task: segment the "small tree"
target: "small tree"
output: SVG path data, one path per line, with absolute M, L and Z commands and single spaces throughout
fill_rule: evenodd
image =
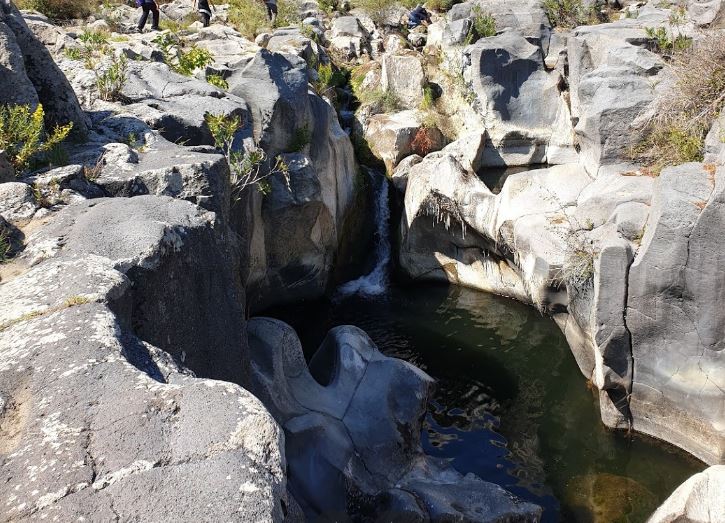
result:
M 238 200 L 245 188 L 254 185 L 262 192 L 267 193 L 264 189 L 266 179 L 276 174 L 282 174 L 289 189 L 289 175 L 287 166 L 280 157 L 275 158 L 274 165 L 268 166 L 266 153 L 260 148 L 256 147 L 248 151 L 239 151 L 234 149 L 234 143 L 237 132 L 245 126 L 241 116 L 233 116 L 206 114 L 205 119 L 215 142 L 215 146 L 222 151 L 227 160 L 230 170 L 230 181 L 232 188 L 232 200 Z
M 19 175 L 30 165 L 31 161 L 36 160 L 39 156 L 52 150 L 65 140 L 73 127 L 72 123 L 62 126 L 57 126 L 50 134 L 46 133 L 44 125 L 44 111 L 41 104 L 33 111 L 29 105 L 0 105 L 0 150 L 5 150 L 9 160 L 15 168 Z

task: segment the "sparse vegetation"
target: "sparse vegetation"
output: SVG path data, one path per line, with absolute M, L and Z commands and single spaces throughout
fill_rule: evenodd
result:
M 473 43 L 479 39 L 494 36 L 497 34 L 496 27 L 496 21 L 492 14 L 485 11 L 478 5 L 474 5 L 471 10 L 472 25 L 466 38 L 466 43 L 469 44 Z
M 359 8 L 365 12 L 370 17 L 377 27 L 382 27 L 390 17 L 396 7 L 396 3 L 389 0 L 355 0 L 353 3 L 355 7 Z
M 10 256 L 11 252 L 11 246 L 9 238 L 7 232 L 4 230 L 0 230 L 0 264 L 5 263 Z
M 35 10 L 45 15 L 54 20 L 67 20 L 85 18 L 93 14 L 100 3 L 96 1 L 60 0 L 19 0 L 15 3 L 20 9 Z
M 178 64 L 175 66 L 171 66 L 178 72 L 186 76 L 192 76 L 197 69 L 205 67 L 213 62 L 214 58 L 211 52 L 205 49 L 196 47 L 192 47 L 188 52 L 180 51 L 178 58 Z
M 349 71 L 334 67 L 332 63 L 328 63 L 326 64 L 321 64 L 317 66 L 318 79 L 315 83 L 315 88 L 318 94 L 322 96 L 329 94 L 331 90 L 345 86 L 348 81 Z
M 671 36 L 665 27 L 651 28 L 647 27 L 646 32 L 647 36 L 652 40 L 652 50 L 660 53 L 670 58 L 675 52 L 682 51 L 690 47 L 692 43 L 692 39 L 679 33 Z
M 423 89 L 423 98 L 420 105 L 420 109 L 424 111 L 429 111 L 434 107 L 435 103 L 435 94 L 433 88 L 429 85 L 425 85 Z
M 270 25 L 267 16 L 265 8 L 263 3 L 256 0 L 230 0 L 229 21 L 243 36 L 252 40 L 258 35 L 270 29 Z
M 585 6 L 582 0 L 544 0 L 542 5 L 550 22 L 554 27 L 573 28 L 581 25 L 594 24 L 599 22 L 595 6 Z
M 384 90 L 380 88 L 360 93 L 356 93 L 360 102 L 366 105 L 373 106 L 376 112 L 380 112 L 387 113 L 394 112 L 400 109 L 401 105 L 400 101 L 394 92 L 390 90 Z
M 102 100 L 109 101 L 118 100 L 121 91 L 124 85 L 126 80 L 128 61 L 124 54 L 119 56 L 113 56 L 110 63 L 105 69 L 100 72 L 96 71 L 96 86 L 98 90 L 99 96 Z
M 412 142 L 411 143 L 411 150 L 416 154 L 422 157 L 424 157 L 435 150 L 438 143 L 437 136 L 439 136 L 439 132 L 436 127 L 429 127 L 423 126 L 418 129 Z
M 38 105 L 34 111 L 29 105 L 0 105 L 0 150 L 5 150 L 9 160 L 19 175 L 34 162 L 39 162 L 45 159 L 44 156 L 67 138 L 73 126 L 72 122 L 62 126 L 58 126 L 49 133 L 45 132 L 44 119 L 44 111 L 42 105 Z
M 207 82 L 212 85 L 220 89 L 225 90 L 229 89 L 229 85 L 222 75 L 216 74 L 209 74 L 206 78 Z
M 691 45 L 692 47 L 675 52 L 670 62 L 671 70 L 675 80 L 667 92 L 660 99 L 653 116 L 645 125 L 646 137 L 633 151 L 633 158 L 645 163 L 649 169 L 657 173 L 665 166 L 676 165 L 692 161 L 702 161 L 705 138 L 714 121 L 725 107 L 725 40 L 718 35 L 711 35 Z
M 240 198 L 243 191 L 248 187 L 254 185 L 263 193 L 266 186 L 264 182 L 272 175 L 282 174 L 289 188 L 289 178 L 287 165 L 278 156 L 271 165 L 264 151 L 260 148 L 244 151 L 234 150 L 234 143 L 237 132 L 245 126 L 240 116 L 233 116 L 206 114 L 205 119 L 215 141 L 215 146 L 222 151 L 226 158 L 230 169 L 230 182 L 232 189 L 232 199 L 236 201 Z
M 289 147 L 289 152 L 301 152 L 306 146 L 310 144 L 312 136 L 309 129 L 306 125 L 296 129 Z

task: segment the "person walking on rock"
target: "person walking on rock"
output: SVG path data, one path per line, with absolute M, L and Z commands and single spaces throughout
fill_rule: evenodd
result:
M 215 12 L 216 8 L 211 0 L 194 0 L 194 7 L 198 12 L 204 27 L 208 27 L 212 16 L 212 12 L 210 8 L 210 3 Z
M 264 0 L 264 3 L 267 9 L 267 14 L 269 19 L 272 26 L 275 24 L 278 12 L 277 0 Z
M 142 33 L 150 13 L 153 13 L 152 30 L 157 31 L 159 30 L 159 17 L 160 15 L 158 6 L 154 0 L 136 0 L 137 7 L 141 7 L 143 11 L 138 23 L 138 32 Z

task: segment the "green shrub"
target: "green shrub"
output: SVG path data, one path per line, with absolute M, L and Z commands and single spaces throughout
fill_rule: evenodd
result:
M 73 125 L 69 123 L 64 126 L 58 126 L 50 133 L 46 133 L 44 125 L 44 110 L 40 104 L 34 111 L 27 105 L 0 105 L 0 149 L 5 150 L 9 160 L 15 168 L 17 173 L 21 174 L 34 161 L 42 160 L 46 153 L 57 146 L 68 137 Z
M 674 81 L 667 91 L 659 97 L 653 118 L 647 122 L 644 131 L 646 137 L 633 151 L 633 159 L 643 162 L 656 175 L 663 167 L 694 161 L 701 161 L 703 157 L 705 138 L 715 120 L 725 109 L 725 39 L 718 35 L 709 35 L 687 48 L 674 51 L 669 64 Z
M 220 89 L 225 90 L 229 89 L 229 85 L 222 75 L 218 74 L 209 74 L 206 78 L 207 82 L 212 85 Z
M 555 27 L 571 28 L 598 22 L 596 8 L 585 6 L 581 0 L 543 0 L 542 5 L 551 24 Z
M 339 4 L 338 0 L 318 0 L 318 4 L 321 9 L 328 14 L 332 14 L 334 11 L 338 10 Z
M 274 25 L 275 28 L 292 26 L 298 25 L 302 20 L 300 14 L 299 4 L 294 0 L 277 0 L 278 13 Z
M 270 25 L 264 4 L 258 0 L 230 0 L 229 21 L 244 37 L 253 40 L 258 35 L 270 29 Z
M 16 5 L 21 9 L 35 10 L 54 20 L 67 20 L 85 18 L 94 13 L 99 5 L 98 1 L 60 0 L 17 0 Z
M 94 69 L 96 76 L 96 85 L 101 99 L 107 101 L 113 101 L 118 100 L 121 91 L 125 83 L 127 74 L 127 68 L 128 62 L 126 56 L 122 55 L 112 57 L 110 65 L 104 70 L 101 73 Z
M 234 150 L 233 146 L 236 134 L 244 125 L 241 117 L 221 115 L 207 114 L 205 120 L 214 139 L 216 147 L 222 151 L 226 158 L 230 169 L 230 183 L 232 188 L 231 195 L 233 200 L 238 200 L 245 188 L 255 185 L 264 195 L 270 189 L 267 178 L 276 174 L 283 174 L 289 188 L 288 167 L 278 156 L 270 167 L 265 151 L 260 148 L 256 148 L 248 151 L 240 151 Z
M 490 13 L 486 12 L 478 5 L 474 5 L 471 11 L 472 19 L 472 30 L 474 31 L 477 38 L 485 38 L 497 35 L 496 26 L 496 20 Z
M 459 3 L 458 1 L 450 0 L 429 0 L 426 4 L 426 8 L 437 11 L 442 12 L 448 11 L 454 4 Z
M 673 53 L 684 50 L 692 45 L 692 39 L 683 35 L 678 30 L 678 34 L 670 36 L 666 28 L 662 27 L 652 28 L 644 28 L 648 37 L 652 40 L 653 51 L 658 52 L 670 58 Z
M 317 66 L 318 79 L 315 83 L 315 88 L 319 95 L 323 95 L 332 89 L 344 87 L 348 83 L 349 72 L 348 70 L 335 68 L 331 63 L 326 64 L 321 64 Z
M 182 51 L 178 54 L 178 65 L 171 67 L 177 72 L 186 76 L 190 76 L 199 68 L 205 67 L 213 62 L 214 58 L 211 52 L 205 49 L 193 47 L 188 52 Z
M 423 89 L 423 98 L 420 105 L 420 109 L 424 111 L 429 111 L 434 107 L 435 103 L 435 94 L 432 87 L 429 85 L 425 85 Z
M 312 136 L 309 129 L 306 125 L 296 129 L 293 135 L 292 140 L 289 146 L 289 152 L 301 152 L 306 146 L 310 144 Z

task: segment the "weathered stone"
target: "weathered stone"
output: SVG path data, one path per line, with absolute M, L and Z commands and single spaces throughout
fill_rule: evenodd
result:
M 283 520 L 287 500 L 282 432 L 258 400 L 238 385 L 194 377 L 189 366 L 201 375 L 241 381 L 243 373 L 244 322 L 227 260 L 214 231 L 214 216 L 185 201 L 149 196 L 127 199 L 100 200 L 69 206 L 48 226 L 34 235 L 20 261 L 38 264 L 24 274 L 0 285 L 0 300 L 9 306 L 0 310 L 0 436 L 3 458 L 0 518 L 9 520 L 36 519 L 154 519 L 161 511 L 176 520 Z M 156 342 L 170 352 L 152 346 Z
M 385 54 L 382 59 L 382 75 L 380 87 L 385 91 L 389 91 L 395 95 L 406 109 L 417 109 L 423 100 L 423 89 L 426 79 L 420 59 L 413 54 L 401 55 Z
M 11 223 L 28 221 L 32 218 L 39 206 L 35 199 L 32 187 L 28 184 L 19 182 L 9 182 L 0 184 L 0 216 Z
M 551 135 L 551 129 L 559 111 L 559 95 L 556 80 L 545 70 L 541 49 L 530 43 L 520 34 L 509 31 L 494 37 L 481 39 L 475 44 L 466 48 L 463 58 L 471 65 L 464 70 L 464 76 L 471 84 L 475 96 L 474 107 L 482 118 L 490 139 L 483 160 L 487 166 L 520 165 L 545 162 L 546 146 Z
M 418 152 L 414 143 L 416 137 L 423 127 L 419 114 L 413 109 L 396 113 L 376 115 L 370 118 L 365 132 L 365 136 L 371 150 L 375 156 L 383 161 L 391 173 L 395 166 L 405 157 Z M 431 135 L 431 150 L 435 151 L 443 147 L 443 138 L 439 132 L 435 135 Z M 427 154 L 429 150 L 422 153 Z
M 725 320 L 721 304 L 725 282 L 721 275 L 725 262 L 718 246 L 721 228 L 725 222 L 725 170 L 710 171 L 701 164 L 686 164 L 682 166 L 665 169 L 655 182 L 653 201 L 641 248 L 630 270 L 627 306 L 627 326 L 631 334 L 634 365 L 634 377 L 630 401 L 634 429 L 667 440 L 686 449 L 708 463 L 718 463 L 725 458 L 725 434 L 721 423 L 725 414 L 725 377 L 722 357 L 725 340 Z
M 672 494 L 657 510 L 649 519 L 647 523 L 674 523 L 684 521 L 700 523 L 713 523 L 725 520 L 725 465 L 718 465 L 709 468 L 702 472 L 694 475 L 677 488 Z
M 213 145 L 214 141 L 205 119 L 205 115 L 210 114 L 237 117 L 244 122 L 249 120 L 245 101 L 229 94 L 205 82 L 178 74 L 170 70 L 164 63 L 131 63 L 121 94 L 127 104 L 124 109 L 160 132 L 167 140 L 188 145 Z
M 469 475 L 465 477 L 423 454 L 420 445 L 421 421 L 434 381 L 420 370 L 403 361 L 383 356 L 365 333 L 355 327 L 343 326 L 331 330 L 307 367 L 299 340 L 293 330 L 284 323 L 269 318 L 255 318 L 248 323 L 254 390 L 285 429 L 290 488 L 309 517 L 344 517 L 347 505 L 353 499 L 372 512 L 394 521 L 406 516 L 417 521 L 449 518 L 476 521 L 537 521 L 541 508 L 517 500 L 501 488 Z
M 704 161 L 707 163 L 714 163 L 716 164 L 725 165 L 725 115 L 721 115 L 713 124 L 706 138 L 705 145 L 705 150 Z

